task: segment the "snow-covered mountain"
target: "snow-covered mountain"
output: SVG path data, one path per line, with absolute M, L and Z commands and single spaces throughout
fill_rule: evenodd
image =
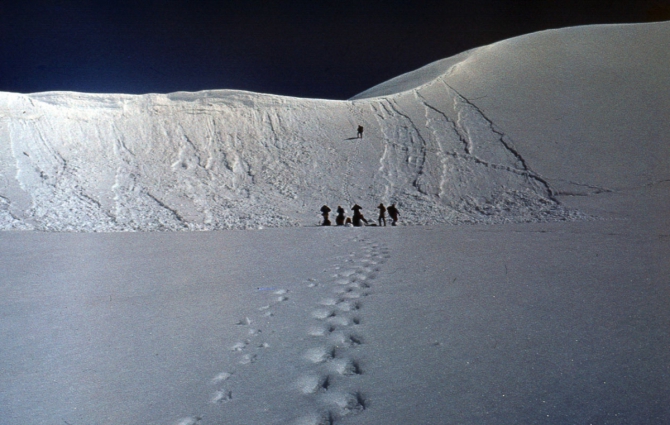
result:
M 62 93 L 0 94 L 0 221 L 3 229 L 79 230 L 186 229 L 316 224 L 320 205 L 360 203 L 369 217 L 378 201 L 399 203 L 403 223 L 470 222 L 502 224 L 345 228 L 309 226 L 258 231 L 69 233 L 65 232 L 1 232 L 0 243 L 0 424 L 284 425 L 509 424 L 670 424 L 670 290 L 670 234 L 669 105 L 670 23 L 573 28 L 528 35 L 446 59 L 373 88 L 348 102 L 297 99 L 226 91 L 137 96 Z M 355 139 L 358 124 L 365 126 L 363 139 Z
M 370 217 L 379 202 L 398 204 L 404 223 L 517 222 L 572 219 L 581 215 L 562 206 L 554 195 L 585 190 L 604 190 L 614 181 L 621 185 L 649 183 L 670 174 L 667 158 L 670 124 L 665 117 L 669 104 L 668 51 L 661 48 L 670 38 L 670 23 L 643 25 L 580 27 L 532 34 L 490 45 L 437 62 L 373 88 L 349 101 L 304 99 L 226 90 L 137 95 L 54 92 L 31 94 L 0 93 L 0 228 L 89 231 L 140 230 L 196 230 L 318 224 L 321 204 L 349 207 L 358 202 Z M 365 128 L 362 139 L 355 138 L 358 124 Z

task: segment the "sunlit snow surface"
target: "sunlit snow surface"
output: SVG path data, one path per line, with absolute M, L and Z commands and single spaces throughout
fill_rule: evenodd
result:
M 669 23 L 569 28 L 511 39 L 446 59 L 373 88 L 350 101 L 312 100 L 227 91 L 138 96 L 68 93 L 0 94 L 0 226 L 6 230 L 48 230 L 3 232 L 0 242 L 0 424 L 162 424 L 166 425 L 255 424 L 327 425 L 364 424 L 611 424 L 670 423 L 670 294 L 667 277 L 670 273 L 670 122 Z M 374 221 L 377 203 L 398 203 L 402 227 L 316 227 L 320 205 L 361 205 Z M 118 231 L 258 229 L 205 232 L 110 232 Z M 365 126 L 363 139 L 356 139 L 356 126 Z M 59 232 L 111 231 L 100 234 Z
M 309 225 L 317 224 L 320 205 L 349 207 L 358 202 L 370 218 L 379 202 L 398 204 L 405 224 L 530 222 L 585 218 L 558 203 L 555 195 L 654 182 L 657 174 L 668 172 L 668 147 L 660 142 L 670 129 L 665 113 L 668 107 L 668 53 L 660 47 L 668 39 L 668 24 L 581 27 L 528 35 L 487 46 L 436 63 L 378 86 L 350 101 L 311 100 L 225 90 L 136 96 L 54 92 L 25 95 L 0 92 L 0 228 L 66 231 L 167 230 L 201 230 Z M 363 139 L 355 138 L 358 124 L 364 127 Z
M 527 222 L 576 218 L 580 215 L 558 204 L 550 183 L 527 163 L 515 142 L 475 104 L 450 84 L 468 64 L 456 64 L 429 82 L 411 90 L 382 97 L 352 101 L 310 100 L 232 91 L 213 91 L 136 96 L 52 92 L 27 95 L 0 93 L 2 108 L 1 132 L 3 139 L 1 226 L 5 229 L 28 229 L 64 231 L 171 230 L 201 230 L 308 225 L 317 223 L 318 208 L 324 204 L 349 206 L 358 203 L 371 212 L 379 202 L 398 204 L 406 224 Z M 365 128 L 363 139 L 355 138 L 358 124 Z
M 440 80 L 423 89 L 386 98 L 353 102 L 296 99 L 257 94 L 225 91 L 138 96 L 55 93 L 28 95 L 4 95 L 12 115 L 3 119 L 17 170 L 6 175 L 30 200 L 30 207 L 22 210 L 6 200 L 4 227 L 46 230 L 108 231 L 119 230 L 201 230 L 314 224 L 321 204 L 352 206 L 357 202 L 370 210 L 380 202 L 397 202 L 406 223 L 527 221 L 568 218 L 571 214 L 556 204 L 546 183 L 526 167 L 500 131 L 473 105 Z M 354 137 L 358 123 L 366 128 L 362 140 Z

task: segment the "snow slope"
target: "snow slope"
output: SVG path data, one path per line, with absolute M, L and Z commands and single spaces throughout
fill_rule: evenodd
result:
M 357 202 L 370 210 L 380 202 L 397 202 L 407 223 L 528 220 L 565 217 L 570 215 L 554 202 L 546 184 L 526 167 L 477 109 L 444 85 L 421 93 L 411 93 L 369 101 L 353 102 L 296 99 L 227 91 L 138 96 L 107 96 L 56 93 L 4 96 L 9 114 L 3 120 L 3 133 L 10 142 L 14 170 L 3 172 L 16 195 L 6 196 L 5 228 L 24 226 L 42 230 L 196 230 L 247 227 L 315 224 L 318 210 L 324 204 L 350 206 Z M 364 140 L 353 139 L 357 123 L 365 126 Z M 14 196 L 28 198 L 22 208 L 12 206 Z
M 81 230 L 184 229 L 314 224 L 320 204 L 359 202 L 369 211 L 380 200 L 397 200 L 407 223 L 472 221 L 474 225 L 343 228 L 310 227 L 256 231 L 106 233 L 2 232 L 0 242 L 0 425 L 101 424 L 185 425 L 250 424 L 326 425 L 429 424 L 670 424 L 670 260 L 670 178 L 668 174 L 667 83 L 669 23 L 576 28 L 533 34 L 472 51 L 395 80 L 352 102 L 293 99 L 247 93 L 215 92 L 136 96 L 106 96 L 53 93 L 29 95 L 1 94 L 0 221 L 5 229 Z M 366 128 L 364 140 L 350 140 L 361 121 Z M 563 220 L 595 216 L 603 220 Z
M 579 214 L 560 206 L 555 194 L 650 183 L 668 177 L 668 144 L 660 143 L 670 128 L 663 112 L 669 107 L 668 52 L 660 47 L 668 40 L 670 25 L 663 24 L 580 27 L 532 34 L 476 49 L 391 80 L 349 101 L 301 99 L 226 90 L 134 96 L 51 92 L 26 95 L 0 93 L 0 226 L 4 229 L 99 231 L 130 230 L 198 230 L 317 224 L 320 205 L 362 205 L 370 217 L 377 203 L 398 203 L 405 223 L 518 222 L 579 218 Z M 365 126 L 364 139 L 354 139 L 358 124 Z

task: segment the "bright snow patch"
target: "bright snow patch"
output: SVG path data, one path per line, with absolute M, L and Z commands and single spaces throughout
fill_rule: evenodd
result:
M 667 24 L 579 28 L 533 34 L 479 48 L 401 76 L 347 101 L 302 99 L 227 90 L 133 96 L 56 92 L 29 94 L 0 93 L 0 135 L 5 143 L 0 151 L 0 229 L 29 229 L 61 231 L 200 230 L 315 225 L 321 205 L 351 207 L 355 202 L 363 206 L 366 217 L 375 219 L 379 202 L 398 204 L 403 224 L 532 222 L 571 219 L 581 215 L 562 206 L 554 195 L 590 186 L 564 173 L 575 160 L 610 166 L 598 144 L 613 142 L 599 138 L 608 135 L 619 147 L 643 131 L 658 134 L 667 126 L 659 117 L 663 101 L 653 87 L 664 87 L 667 54 L 658 56 L 656 47 L 668 36 Z M 364 126 L 363 138 L 355 137 L 358 124 Z M 609 42 L 620 37 L 622 45 Z M 651 99 L 639 96 L 643 89 Z M 625 114 L 637 119 L 625 122 Z

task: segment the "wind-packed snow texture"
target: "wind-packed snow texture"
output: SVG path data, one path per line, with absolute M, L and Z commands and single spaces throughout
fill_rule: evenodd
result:
M 315 223 L 315 214 L 322 204 L 350 206 L 357 202 L 370 209 L 380 202 L 397 202 L 407 223 L 527 221 L 568 216 L 551 198 L 550 189 L 540 177 L 528 170 L 503 137 L 476 107 L 440 80 L 421 89 L 379 99 L 351 102 L 297 99 L 227 91 L 137 96 L 106 96 L 65 93 L 50 93 L 25 96 L 4 94 L 9 113 L 3 120 L 4 133 L 10 142 L 17 172 L 4 174 L 31 198 L 29 209 L 13 208 L 9 196 L 4 206 L 4 229 L 27 227 L 44 230 L 112 231 L 117 230 L 205 230 L 235 227 L 286 226 Z M 363 139 L 351 138 L 358 123 L 365 127 Z
M 586 121 L 595 106 L 620 121 L 625 113 L 640 119 L 624 125 L 646 133 L 664 126 L 657 117 L 637 116 L 639 99 L 655 102 L 659 95 L 643 84 L 665 71 L 667 54 L 658 55 L 648 49 L 658 44 L 640 39 L 667 38 L 667 24 L 632 26 L 609 26 L 544 32 L 501 42 L 440 61 L 375 88 L 350 101 L 311 100 L 225 90 L 134 96 L 54 92 L 25 95 L 0 93 L 1 180 L 0 229 L 95 231 L 136 230 L 200 230 L 317 224 L 320 205 L 362 205 L 369 216 L 379 202 L 397 203 L 406 224 L 477 222 L 487 223 L 559 220 L 580 217 L 560 205 L 554 196 L 571 178 L 554 169 L 576 155 L 592 160 L 572 136 L 610 134 L 621 122 Z M 641 43 L 637 51 L 631 43 L 611 46 L 612 34 Z M 600 90 L 587 100 L 574 88 L 589 87 L 592 82 Z M 556 153 L 534 166 L 530 160 L 538 150 Z M 517 99 L 536 103 L 515 110 Z M 363 139 L 355 138 L 358 124 L 364 127 Z M 553 129 L 558 123 L 561 128 L 543 135 L 542 128 Z M 555 174 L 553 182 L 544 176 L 547 169 Z M 581 77 L 579 70 L 601 70 Z

